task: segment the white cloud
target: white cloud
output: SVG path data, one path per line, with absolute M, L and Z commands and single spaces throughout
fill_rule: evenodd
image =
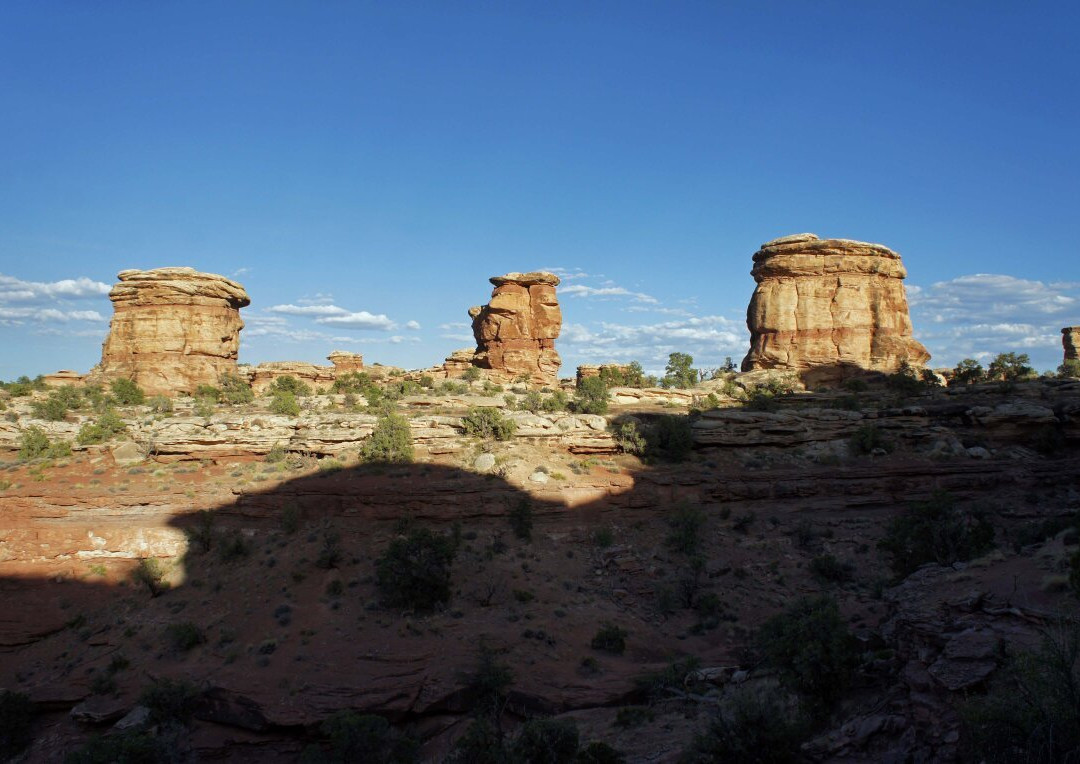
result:
M 24 321 L 47 322 L 92 321 L 105 321 L 104 317 L 97 311 L 91 310 L 75 310 L 67 311 L 54 308 L 16 308 L 0 306 L 0 320 L 7 322 L 16 323 Z
M 443 330 L 466 329 L 471 327 L 471 324 L 464 322 L 448 322 L 448 323 L 439 324 L 439 328 Z
M 933 355 L 932 365 L 949 366 L 966 357 L 985 359 L 1002 352 L 1028 352 L 1036 367 L 1044 370 L 1056 367 L 1061 361 L 1062 352 L 1060 328 L 1075 321 L 1080 314 L 1080 284 L 1073 282 L 1048 283 L 1000 274 L 971 274 L 923 287 L 912 285 L 906 288 L 917 339 L 924 343 Z
M 65 279 L 53 282 L 34 282 L 26 281 L 0 273 L 0 303 L 46 301 L 58 299 L 80 299 L 107 296 L 111 288 L 106 284 L 84 277 L 73 279 Z
M 289 315 L 306 316 L 325 316 L 348 315 L 350 311 L 332 304 L 307 304 L 303 305 L 283 304 L 272 306 L 268 310 L 272 312 Z
M 579 268 L 569 269 L 557 267 L 551 268 L 543 268 L 539 270 L 552 273 L 556 275 L 563 281 L 567 281 L 588 278 L 601 278 L 603 275 L 593 275 L 585 272 Z
M 573 284 L 560 290 L 560 296 L 566 296 L 583 298 L 596 297 L 604 298 L 611 297 L 628 297 L 638 302 L 656 304 L 660 303 L 656 298 L 644 293 L 634 292 L 620 286 L 614 286 L 592 287 L 580 284 Z
M 411 320 L 405 323 L 405 328 L 411 330 L 420 330 L 421 326 L 419 322 L 414 320 Z
M 373 314 L 366 311 L 359 311 L 337 315 L 331 315 L 315 319 L 316 323 L 321 324 L 346 326 L 359 329 L 371 329 L 389 331 L 397 327 L 396 323 L 383 314 Z

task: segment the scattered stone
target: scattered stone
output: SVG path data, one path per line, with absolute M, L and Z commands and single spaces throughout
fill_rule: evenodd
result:
M 473 461 L 473 468 L 475 471 L 484 473 L 489 472 L 493 469 L 496 463 L 496 459 L 494 455 L 490 453 L 482 453 Z
M 145 460 L 146 454 L 143 448 L 133 441 L 125 441 L 112 448 L 111 453 L 115 464 L 122 467 L 129 466 L 140 463 Z

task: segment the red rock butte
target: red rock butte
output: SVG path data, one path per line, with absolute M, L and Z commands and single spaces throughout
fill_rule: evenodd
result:
M 494 288 L 488 305 L 472 307 L 469 311 L 477 347 L 472 361 L 475 366 L 492 371 L 494 375 L 509 380 L 526 376 L 532 384 L 555 387 L 558 383 L 557 374 L 562 362 L 555 348 L 555 341 L 560 334 L 562 317 L 556 293 L 560 280 L 558 276 L 545 272 L 515 273 L 490 278 Z
M 894 372 L 905 362 L 913 366 L 923 365 L 931 356 L 912 336 L 912 326 L 902 280 L 907 276 L 899 255 L 885 246 L 843 239 L 819 239 L 815 234 L 796 234 L 765 243 L 753 256 L 754 266 L 751 272 L 757 284 L 746 315 L 752 347 L 742 363 L 742 370 L 775 369 L 796 371 L 809 382 L 833 381 L 865 371 Z
M 242 285 L 219 275 L 199 272 L 189 267 L 165 267 L 149 270 L 123 270 L 109 295 L 114 307 L 109 333 L 103 345 L 102 361 L 89 375 L 90 382 L 126 378 L 134 380 L 149 395 L 171 395 L 194 392 L 200 384 L 216 385 L 223 374 L 236 372 L 240 330 L 244 327 L 238 311 L 251 303 Z

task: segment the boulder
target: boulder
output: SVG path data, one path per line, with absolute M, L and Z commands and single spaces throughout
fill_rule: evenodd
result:
M 200 384 L 216 385 L 223 374 L 236 372 L 240 330 L 244 327 L 238 311 L 251 303 L 242 285 L 222 276 L 199 272 L 187 267 L 166 267 L 149 270 L 124 270 L 118 275 L 119 281 L 109 294 L 114 307 L 109 333 L 103 345 L 101 362 L 88 376 L 87 382 L 101 383 L 121 378 L 133 379 L 148 395 L 173 395 L 193 392 Z
M 907 301 L 902 281 L 907 274 L 897 253 L 881 245 L 841 239 L 820 240 L 815 234 L 799 234 L 766 242 L 754 256 L 753 276 L 757 284 L 747 312 L 747 324 L 751 334 L 751 348 L 742 363 L 742 370 L 781 369 L 796 371 L 810 384 L 833 382 L 868 371 L 895 372 L 905 363 L 921 367 L 931 356 L 913 337 Z

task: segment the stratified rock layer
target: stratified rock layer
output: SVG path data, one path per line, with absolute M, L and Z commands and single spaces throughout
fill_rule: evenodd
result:
M 1074 360 L 1080 360 L 1080 326 L 1074 326 L 1072 327 L 1066 327 L 1062 329 L 1063 338 L 1064 358 L 1065 361 Z
M 238 310 L 251 302 L 242 285 L 221 276 L 199 272 L 187 267 L 167 267 L 150 270 L 126 270 L 119 273 L 119 281 L 109 293 L 115 309 L 109 333 L 103 345 L 102 360 L 91 376 L 93 380 L 132 379 L 150 395 L 191 393 L 201 384 L 216 385 L 222 373 L 236 373 L 240 331 L 243 326 Z
M 931 356 L 913 337 L 907 301 L 902 281 L 907 275 L 898 254 L 881 245 L 841 239 L 822 240 L 812 234 L 800 234 L 769 241 L 755 253 L 752 274 L 758 284 L 747 311 L 747 324 L 751 334 L 751 347 L 741 366 L 744 371 L 759 369 L 791 369 L 814 381 L 836 380 L 861 371 L 895 372 L 905 361 L 912 365 L 923 365 Z
M 548 272 L 511 273 L 489 279 L 495 287 L 488 305 L 470 308 L 469 314 L 473 321 L 473 332 L 478 345 L 472 364 L 509 379 L 525 376 L 536 385 L 555 386 L 561 360 L 555 349 L 555 340 L 560 334 L 562 317 L 556 294 L 560 278 Z

